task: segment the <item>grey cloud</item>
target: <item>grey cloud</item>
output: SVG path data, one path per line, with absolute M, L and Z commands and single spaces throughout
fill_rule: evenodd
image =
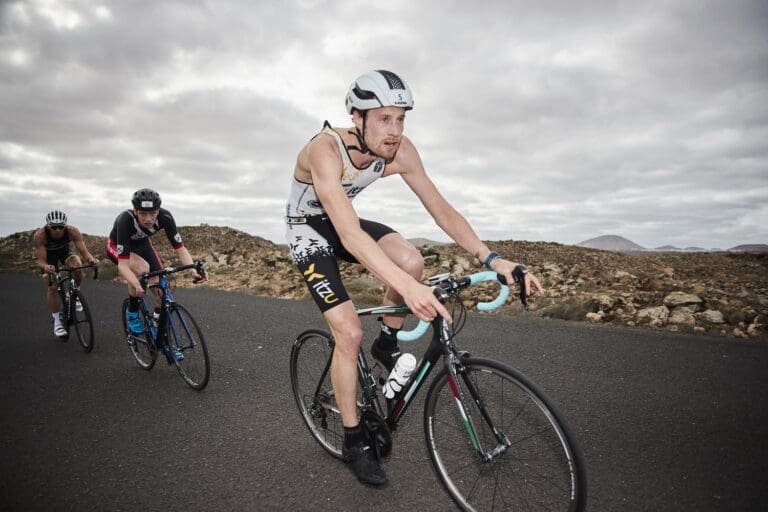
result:
M 21 2 L 0 5 L 0 108 L 5 116 L 0 128 L 0 235 L 39 223 L 40 214 L 58 199 L 78 217 L 107 216 L 109 223 L 134 188 L 150 183 L 194 207 L 178 206 L 186 219 L 215 219 L 281 241 L 280 215 L 297 149 L 319 129 L 323 118 L 344 119 L 342 96 L 351 79 L 366 69 L 384 67 L 399 72 L 414 88 L 417 108 L 409 114 L 405 133 L 415 141 L 433 180 L 484 237 L 541 239 L 573 243 L 612 231 L 646 245 L 730 246 L 747 241 L 767 242 L 765 199 L 768 180 L 768 41 L 768 5 L 761 1 L 711 2 L 554 2 L 533 6 L 528 2 L 395 2 L 354 9 L 337 1 L 254 3 L 233 1 L 104 2 L 112 16 L 98 18 L 90 1 L 66 2 L 82 16 L 75 29 L 57 29 L 27 1 L 27 22 L 12 14 Z M 412 236 L 440 237 L 406 187 L 377 184 L 354 203 L 362 215 L 383 215 Z M 236 83 L 206 85 L 208 75 L 220 69 L 233 74 Z M 27 65 L 14 64 L 4 49 L 26 51 Z M 48 179 L 66 194 L 40 194 Z M 261 88 L 249 81 L 256 75 L 270 82 Z M 310 89 L 320 109 L 305 100 Z

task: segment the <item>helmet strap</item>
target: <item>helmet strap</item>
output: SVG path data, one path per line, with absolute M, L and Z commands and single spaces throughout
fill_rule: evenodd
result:
M 364 140 L 365 125 L 367 117 L 367 111 L 362 111 L 363 125 L 362 131 L 356 127 L 354 132 L 349 132 L 354 134 L 358 140 L 359 146 L 350 145 L 346 147 L 350 150 L 354 150 L 358 151 L 363 154 L 374 154 L 367 145 Z

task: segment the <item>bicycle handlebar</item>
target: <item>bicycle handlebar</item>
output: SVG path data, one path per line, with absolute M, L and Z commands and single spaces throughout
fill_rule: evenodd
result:
M 140 276 L 139 281 L 143 289 L 146 289 L 149 279 L 153 277 L 169 275 L 178 272 L 194 268 L 201 276 L 205 275 L 204 265 L 203 261 L 199 260 L 191 264 L 184 265 L 173 267 L 166 267 L 162 269 L 145 273 Z
M 458 278 L 449 278 L 438 283 L 432 287 L 435 295 L 441 302 L 445 302 L 451 295 L 455 295 L 463 289 L 476 284 L 493 281 L 500 283 L 500 290 L 498 296 L 490 302 L 481 302 L 477 304 L 477 309 L 481 311 L 491 311 L 499 308 L 504 304 L 510 293 L 509 287 L 504 276 L 492 271 L 485 271 Z M 397 334 L 397 340 L 406 342 L 414 341 L 422 336 L 431 323 L 421 320 L 414 329 L 407 331 L 400 330 Z M 519 298 L 527 311 L 527 293 L 524 276 L 527 271 L 523 265 L 518 265 L 514 270 L 512 275 L 515 282 L 520 288 Z
M 89 264 L 76 267 L 65 267 L 58 269 L 52 273 L 48 273 L 48 278 L 49 284 L 53 285 L 54 279 L 53 274 L 57 275 L 61 272 L 65 271 L 71 274 L 72 272 L 83 269 L 89 268 L 93 268 L 93 279 L 96 280 L 98 276 L 99 268 L 97 265 L 91 265 Z M 58 281 L 58 275 L 57 279 Z

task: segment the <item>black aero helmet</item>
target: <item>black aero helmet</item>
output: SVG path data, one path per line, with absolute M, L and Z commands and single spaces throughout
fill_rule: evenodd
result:
M 135 209 L 142 211 L 151 211 L 159 209 L 161 205 L 161 199 L 159 194 L 154 190 L 147 188 L 139 189 L 133 194 L 132 203 Z
M 53 210 L 46 215 L 46 224 L 51 225 L 67 225 L 67 216 L 64 212 L 57 210 Z

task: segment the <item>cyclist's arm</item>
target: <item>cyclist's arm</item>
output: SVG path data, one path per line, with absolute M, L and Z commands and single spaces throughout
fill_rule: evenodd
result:
M 182 265 L 189 265 L 194 263 L 193 259 L 187 248 L 183 244 L 175 248 L 178 257 Z M 199 284 L 204 282 L 208 280 L 207 272 L 205 275 L 201 275 L 194 269 L 192 269 L 193 275 L 193 279 Z
M 45 233 L 44 228 L 40 228 L 35 233 L 33 237 L 35 250 L 35 262 L 38 267 L 40 267 L 43 272 L 51 272 L 55 271 L 55 266 L 47 264 L 47 254 L 45 246 Z
M 441 229 L 447 234 L 459 245 L 482 262 L 490 255 L 491 251 L 481 240 L 465 218 L 453 206 L 448 203 L 428 176 L 416 149 L 410 141 L 404 137 L 398 155 L 397 162 L 402 177 L 407 184 L 414 192 Z M 498 273 L 504 275 L 509 283 L 513 283 L 512 272 L 519 263 L 501 258 L 497 258 L 491 262 L 491 268 Z M 542 294 L 546 292 L 538 280 L 532 273 L 526 273 L 525 277 L 527 294 Z
M 130 265 L 130 258 L 119 258 L 117 267 L 119 275 L 127 282 L 130 288 L 135 294 L 136 297 L 144 297 L 145 293 L 136 275 Z
M 447 202 L 427 175 L 417 150 L 408 138 L 403 137 L 395 163 L 401 176 L 409 187 L 414 192 L 440 228 L 447 234 L 461 247 L 482 261 L 491 253 L 490 249 L 483 243 L 463 216 Z
M 338 148 L 330 137 L 319 137 L 308 144 L 308 162 L 314 188 L 318 197 L 341 240 L 345 248 L 361 263 L 385 283 L 401 294 L 412 311 L 422 320 L 431 321 L 438 313 L 450 321 L 450 315 L 434 296 L 431 289 L 421 284 L 400 268 L 389 258 L 372 238 L 360 228 L 359 219 L 341 184 L 340 177 L 342 166 Z
M 83 236 L 78 228 L 70 225 L 66 228 L 69 230 L 69 236 L 82 259 L 92 265 L 97 265 L 98 261 L 88 250 L 84 242 Z

